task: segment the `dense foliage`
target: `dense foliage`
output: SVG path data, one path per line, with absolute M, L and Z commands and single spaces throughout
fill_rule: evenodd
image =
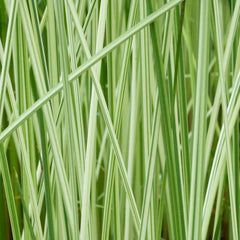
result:
M 227 239 L 240 239 L 239 145 L 240 73 L 240 0 L 37 0 L 0 0 L 0 239 L 126 239 L 174 239 L 178 240 Z

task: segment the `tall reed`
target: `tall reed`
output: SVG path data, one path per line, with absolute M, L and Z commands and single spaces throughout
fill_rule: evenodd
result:
M 149 0 L 81 0 L 0 0 L 0 190 L 0 239 L 115 239 L 120 240 L 143 239 L 238 239 L 240 234 L 239 156 L 240 64 L 239 24 L 240 0 L 161 0 L 157 1 Z

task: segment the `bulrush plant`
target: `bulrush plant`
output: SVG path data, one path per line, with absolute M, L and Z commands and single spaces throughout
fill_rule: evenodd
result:
M 240 0 L 53 0 L 0 0 L 0 239 L 44 239 L 139 240 L 172 239 L 177 240 L 240 239 L 239 141 L 240 79 Z

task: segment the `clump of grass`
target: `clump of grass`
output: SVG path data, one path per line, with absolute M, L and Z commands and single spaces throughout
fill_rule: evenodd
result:
M 0 140 L 0 198 L 0 239 L 180 239 L 238 239 L 240 232 L 239 185 L 239 156 L 240 62 L 239 25 L 240 1 L 174 0 L 147 1 L 143 0 L 100 0 L 49 0 L 45 1 L 25 0 L 0 0 Z

